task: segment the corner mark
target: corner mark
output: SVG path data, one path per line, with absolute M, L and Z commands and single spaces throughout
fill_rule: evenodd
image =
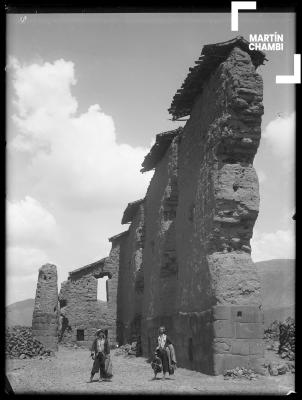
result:
M 231 31 L 238 31 L 238 10 L 250 10 L 248 9 L 255 10 L 257 7 L 257 2 L 255 1 L 232 1 L 231 4 Z

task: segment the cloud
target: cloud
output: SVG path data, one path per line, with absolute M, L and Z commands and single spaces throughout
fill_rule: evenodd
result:
M 12 81 L 14 109 L 8 135 L 8 176 L 7 227 L 8 248 L 7 259 L 8 285 L 13 285 L 11 294 L 14 301 L 34 296 L 38 269 L 44 262 L 54 262 L 58 267 L 58 275 L 65 279 L 69 271 L 107 256 L 110 246 L 107 238 L 126 229 L 120 225 L 123 211 L 129 202 L 144 197 L 152 172 L 140 174 L 141 164 L 149 149 L 119 142 L 113 118 L 105 113 L 98 104 L 91 105 L 86 112 L 77 115 L 78 101 L 72 94 L 72 87 L 76 84 L 74 64 L 70 61 L 38 62 L 30 64 L 22 64 L 15 58 L 9 58 L 8 71 Z
M 143 196 L 150 178 L 150 174 L 143 175 L 139 172 L 141 164 L 148 149 L 118 143 L 113 118 L 103 112 L 98 104 L 90 106 L 86 113 L 75 116 L 78 105 L 77 101 L 71 94 L 71 86 L 76 83 L 73 63 L 61 59 L 51 63 L 25 65 L 21 66 L 16 59 L 10 64 L 14 74 L 14 87 L 17 98 L 15 102 L 17 113 L 13 118 L 18 129 L 18 133 L 9 145 L 11 151 L 28 152 L 32 155 L 30 164 L 26 172 L 34 182 L 32 189 L 35 197 L 54 201 L 71 208 L 84 210 L 96 208 L 117 206 Z
M 56 221 L 53 215 L 48 211 L 36 200 L 30 196 L 26 196 L 24 200 L 16 201 L 15 202 L 7 201 L 6 212 L 6 227 L 7 239 L 9 244 L 31 246 L 33 243 L 42 245 L 46 243 L 51 243 L 57 241 L 58 239 L 59 232 Z
M 288 171 L 293 169 L 294 163 L 295 151 L 295 111 L 288 116 L 279 117 L 269 122 L 265 129 L 263 133 L 263 137 L 267 145 L 270 147 L 273 154 L 280 159 L 283 165 Z
M 293 228 L 292 230 L 277 230 L 276 232 L 266 233 L 261 233 L 255 230 L 251 241 L 252 254 L 252 258 L 254 262 L 265 260 L 274 259 L 295 259 L 295 236 Z
M 18 278 L 21 282 L 23 278 L 32 279 L 37 279 L 38 275 L 38 269 L 44 264 L 49 261 L 47 254 L 43 250 L 36 248 L 26 248 L 18 246 L 9 246 L 6 251 L 6 258 L 7 264 L 6 273 L 8 278 L 14 277 Z

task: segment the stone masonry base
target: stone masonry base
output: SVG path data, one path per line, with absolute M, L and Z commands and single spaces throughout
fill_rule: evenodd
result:
M 142 320 L 142 344 L 144 356 L 151 357 L 155 349 L 159 326 L 164 325 L 167 329 L 167 333 L 175 347 L 178 366 L 195 370 L 212 375 L 222 374 L 228 369 L 242 366 L 253 369 L 256 373 L 265 373 L 262 365 L 264 361 L 264 345 L 263 338 L 264 324 L 263 313 L 257 306 L 217 305 L 208 310 L 201 312 L 180 313 L 172 316 L 163 316 Z

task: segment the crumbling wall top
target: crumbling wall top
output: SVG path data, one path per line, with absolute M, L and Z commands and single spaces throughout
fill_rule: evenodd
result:
M 237 36 L 237 37 L 229 41 L 205 45 L 202 50 L 200 57 L 195 63 L 196 64 L 193 68 L 189 68 L 189 73 L 181 87 L 174 96 L 171 106 L 168 110 L 174 120 L 191 114 L 191 111 L 197 95 L 198 95 L 202 92 L 203 84 L 208 78 L 211 73 L 217 68 L 220 63 L 224 62 L 233 48 L 238 47 L 249 54 L 253 64 L 256 68 L 260 65 L 264 64 L 264 60 L 267 60 L 264 53 L 258 50 L 249 50 L 249 42 L 241 36 Z
M 81 267 L 69 272 L 69 277 L 70 277 L 80 272 L 89 272 L 90 269 L 94 269 L 95 267 L 104 266 L 105 263 L 107 259 L 107 257 L 104 258 L 95 262 L 82 267 Z
M 150 152 L 146 155 L 142 164 L 141 172 L 145 172 L 154 169 L 159 161 L 160 161 L 166 152 L 175 136 L 182 134 L 183 128 L 179 126 L 177 129 L 157 134 L 155 143 L 150 150 Z
M 109 241 L 109 242 L 113 243 L 119 240 L 123 239 L 124 236 L 128 235 L 129 231 L 129 230 L 122 232 L 119 234 L 113 236 L 108 239 Z
M 139 206 L 145 201 L 145 199 L 141 199 L 130 203 L 129 202 L 124 212 L 121 223 L 124 224 L 131 222 L 133 219 L 138 210 Z

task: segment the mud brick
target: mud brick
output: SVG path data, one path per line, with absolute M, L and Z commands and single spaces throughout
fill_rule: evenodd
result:
M 230 320 L 231 318 L 231 308 L 230 306 L 220 305 L 216 305 L 218 306 L 213 306 L 212 309 L 213 320 Z
M 214 337 L 229 338 L 230 338 L 234 337 L 235 331 L 235 327 L 231 320 L 217 320 L 213 322 Z
M 231 348 L 230 350 L 231 354 L 236 355 L 249 355 L 250 351 L 249 346 L 249 341 L 240 339 L 235 339 L 237 340 L 233 340 L 231 344 Z
M 264 356 L 264 341 L 262 340 L 252 340 L 254 341 L 249 341 L 249 351 L 250 355 L 256 355 L 256 354 Z
M 262 323 L 264 322 L 264 314 L 258 307 L 244 306 L 234 306 L 236 307 L 232 307 L 231 314 L 233 320 L 236 321 L 241 322 Z
M 264 325 L 261 323 L 242 323 L 236 322 L 236 338 L 258 339 L 262 339 L 264 334 Z

